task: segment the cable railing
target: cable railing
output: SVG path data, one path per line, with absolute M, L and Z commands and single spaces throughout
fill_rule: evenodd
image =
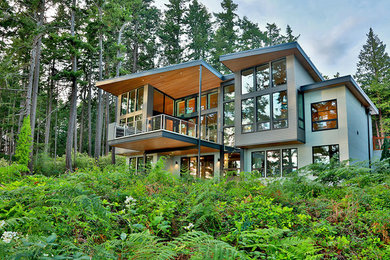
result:
M 164 130 L 196 138 L 197 136 L 197 126 L 195 123 L 184 120 L 167 115 L 163 114 L 155 116 L 145 119 L 147 120 L 139 120 L 128 123 L 124 125 L 119 125 L 115 124 L 115 138 L 117 138 L 135 135 L 150 132 L 161 130 Z

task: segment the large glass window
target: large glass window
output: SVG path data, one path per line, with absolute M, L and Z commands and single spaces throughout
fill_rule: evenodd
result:
M 190 114 L 196 112 L 196 98 L 190 98 L 192 99 L 188 99 L 187 102 L 186 110 L 186 114 Z
M 213 142 L 217 142 L 217 113 L 207 114 L 207 134 L 208 140 Z
M 263 65 L 256 67 L 256 79 L 257 91 L 263 90 L 268 88 L 269 86 L 269 66 L 270 65 L 267 64 Z
M 256 171 L 260 172 L 262 177 L 264 177 L 265 169 L 265 152 L 263 151 L 255 151 L 257 152 L 252 152 L 251 156 L 252 166 L 251 164 L 252 170 L 252 171 Z
M 339 159 L 339 145 L 335 144 L 337 145 L 332 145 L 316 146 L 312 148 L 313 150 L 313 163 L 328 163 L 332 160 L 330 159 Z
M 234 125 L 234 113 L 235 109 L 234 105 L 234 101 L 232 102 L 228 102 L 224 103 L 224 126 L 227 126 Z
M 206 110 L 207 108 L 207 95 L 202 95 L 201 100 L 201 110 Z
M 144 90 L 144 88 L 142 87 L 137 89 L 137 98 L 136 102 L 137 102 L 136 108 L 137 111 L 142 110 L 143 106 Z
M 136 111 L 136 90 L 133 90 L 129 92 L 129 100 L 128 113 L 131 113 Z
M 164 113 L 164 94 L 159 91 L 155 90 L 154 89 L 153 98 L 153 111 L 155 111 L 157 113 Z
M 280 91 L 282 92 L 273 93 L 273 128 L 283 128 L 287 127 L 288 110 L 287 99 L 287 91 Z
M 266 165 L 267 177 L 279 177 L 280 175 L 281 166 L 280 161 L 281 154 L 280 150 L 270 150 L 266 152 Z
M 270 95 L 265 95 L 257 97 L 257 130 L 260 131 L 265 130 L 269 130 L 271 127 L 271 122 L 270 99 Z
M 123 115 L 127 114 L 128 97 L 128 93 L 125 93 L 121 95 L 121 115 Z
M 316 131 L 333 129 L 337 129 L 338 127 L 337 104 L 337 100 L 328 100 L 330 101 L 325 101 L 311 104 L 312 122 L 312 131 Z
M 169 115 L 173 115 L 174 106 L 174 102 L 173 99 L 167 96 L 165 96 L 165 106 L 164 113 Z
M 286 61 L 285 59 L 277 61 L 273 62 L 272 63 L 272 83 L 273 87 L 280 86 L 278 85 L 283 85 L 287 83 L 286 68 Z
M 242 94 L 246 94 L 255 91 L 254 85 L 253 70 L 252 68 L 247 70 L 242 71 L 241 81 L 242 87 Z
M 180 100 L 182 101 L 176 101 L 176 110 L 177 116 L 181 116 L 185 114 L 186 110 L 185 112 L 185 100 Z
M 223 132 L 224 138 L 224 145 L 234 147 L 235 143 L 235 127 L 225 127 Z
M 224 86 L 224 101 L 227 101 L 234 100 L 235 96 L 235 91 L 234 84 L 226 86 Z
M 299 92 L 298 92 L 298 127 L 302 129 L 305 129 L 304 116 L 304 100 L 303 93 Z
M 250 99 L 242 100 L 242 107 L 241 105 L 242 111 L 242 115 L 241 113 L 242 119 L 241 117 L 242 121 L 241 123 L 242 125 L 242 132 L 244 133 L 248 132 L 252 132 L 254 129 L 253 125 L 254 121 L 254 116 L 255 118 L 254 111 L 254 99 L 252 98 L 248 98 Z
M 219 93 L 216 92 L 208 94 L 208 108 L 210 109 L 218 107 L 218 94 Z
M 282 164 L 283 176 L 287 176 L 290 173 L 297 170 L 298 168 L 298 153 L 297 149 L 283 149 L 282 152 Z

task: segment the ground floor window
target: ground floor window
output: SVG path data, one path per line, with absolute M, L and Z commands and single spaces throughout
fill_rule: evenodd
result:
M 313 163 L 328 163 L 333 159 L 339 160 L 339 145 L 337 144 L 333 145 L 315 146 L 312 148 L 313 158 Z
M 260 173 L 262 177 L 277 177 L 286 176 L 290 173 L 298 169 L 298 148 L 290 148 L 288 149 L 277 149 L 262 151 L 258 151 L 252 152 L 251 157 L 251 167 L 252 171 L 256 171 Z
M 225 153 L 224 156 L 224 175 L 229 174 L 234 176 L 239 174 L 241 165 L 240 162 L 241 162 L 240 157 L 240 153 Z
M 129 160 L 129 167 L 134 170 L 138 172 L 143 172 L 147 169 L 149 169 L 151 168 L 151 164 L 153 160 L 153 156 L 146 156 L 146 163 L 144 163 L 144 157 L 142 156 L 140 157 L 130 157 Z
M 200 177 L 209 179 L 214 177 L 214 155 L 205 155 L 200 157 Z M 181 165 L 180 169 L 181 173 L 190 172 L 188 173 L 194 176 L 197 176 L 197 168 L 198 166 L 197 161 L 198 157 L 196 156 L 192 156 L 194 157 L 182 157 L 181 160 Z

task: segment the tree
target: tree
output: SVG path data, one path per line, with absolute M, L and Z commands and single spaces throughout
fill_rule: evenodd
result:
M 389 140 L 386 136 L 384 139 L 382 150 L 380 161 L 385 160 L 390 158 L 390 145 Z M 390 161 L 389 162 L 390 164 Z
M 298 41 L 298 40 L 300 36 L 300 33 L 298 36 L 294 36 L 293 33 L 293 32 L 290 26 L 288 25 L 287 24 L 286 31 L 286 36 L 284 36 L 284 42 L 286 43 Z
M 164 5 L 168 8 L 167 9 L 164 14 L 164 18 L 160 34 L 161 41 L 163 48 L 163 59 L 162 61 L 164 65 L 174 64 L 182 62 L 183 48 L 181 45 L 181 37 L 183 36 L 184 14 L 186 10 L 185 6 L 186 0 L 169 0 L 169 3 Z
M 189 10 L 185 17 L 185 22 L 187 26 L 186 34 L 188 38 L 188 43 L 186 46 L 188 52 L 187 57 L 188 60 L 192 60 L 207 59 L 209 55 L 210 43 L 212 35 L 212 31 L 211 14 L 208 12 L 206 7 L 198 2 L 197 0 L 193 0 L 189 6 Z
M 30 116 L 28 115 L 24 118 L 22 127 L 20 132 L 18 138 L 15 154 L 18 164 L 23 165 L 27 167 L 29 163 L 30 159 L 30 155 L 32 148 L 32 142 L 33 142 L 31 134 Z
M 223 11 L 219 13 L 214 13 L 216 21 L 218 28 L 216 31 L 213 42 L 212 57 L 212 63 L 215 67 L 221 71 L 228 72 L 228 71 L 219 61 L 219 56 L 225 54 L 234 52 L 236 50 L 238 38 L 237 32 L 238 30 L 239 20 L 238 16 L 235 12 L 238 6 L 231 0 L 223 0 L 221 4 Z
M 267 39 L 265 34 L 261 31 L 258 25 L 258 24 L 251 22 L 245 15 L 242 20 L 240 22 L 240 26 L 241 34 L 239 38 L 239 46 L 240 50 L 245 50 L 258 48 L 262 47 L 265 43 L 266 39 Z
M 357 72 L 355 76 L 368 95 L 376 105 L 379 111 L 379 115 L 374 117 L 374 127 L 377 137 L 384 137 L 390 129 L 390 122 L 389 118 L 390 114 L 390 104 L 389 100 L 390 96 L 390 79 L 389 75 L 390 71 L 390 59 L 388 54 L 386 51 L 386 45 L 381 41 L 377 35 L 375 35 L 371 27 L 367 36 L 367 40 L 359 54 L 359 60 L 357 64 Z
M 283 38 L 280 33 L 280 29 L 281 30 L 275 23 L 269 24 L 271 23 L 267 23 L 266 28 L 266 46 L 271 46 L 279 44 L 283 42 Z

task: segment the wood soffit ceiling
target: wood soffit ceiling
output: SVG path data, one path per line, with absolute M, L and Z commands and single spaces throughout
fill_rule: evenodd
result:
M 196 66 L 178 69 L 134 78 L 118 81 L 114 79 L 112 81 L 108 80 L 96 84 L 98 87 L 112 94 L 117 96 L 144 85 L 150 84 L 154 87 L 176 99 L 198 93 L 199 89 L 199 65 Z M 205 91 L 219 87 L 222 80 L 212 72 L 203 66 L 202 69 L 202 91 Z

